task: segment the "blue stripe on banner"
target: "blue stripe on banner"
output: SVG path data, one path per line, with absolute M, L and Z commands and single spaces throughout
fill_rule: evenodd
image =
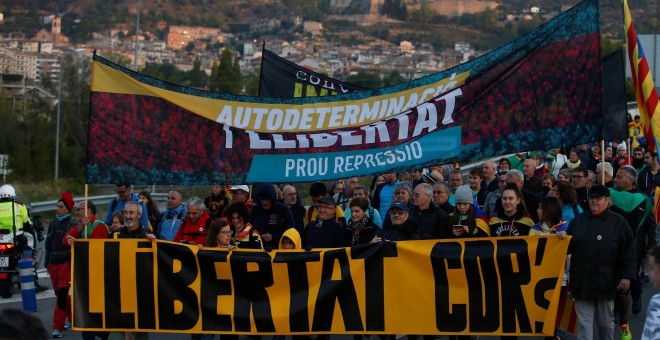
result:
M 362 176 L 376 172 L 387 172 L 411 164 L 434 162 L 441 164 L 447 159 L 458 155 L 461 149 L 461 127 L 458 126 L 429 134 L 416 140 L 403 144 L 391 147 L 378 149 L 318 154 L 255 155 L 253 159 L 247 179 L 248 182 L 277 182 L 325 180 L 341 177 L 347 177 Z

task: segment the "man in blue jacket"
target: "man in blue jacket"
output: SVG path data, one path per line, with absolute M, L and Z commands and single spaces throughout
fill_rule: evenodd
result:
M 123 210 L 127 202 L 133 201 L 137 202 L 141 205 L 143 213 L 140 219 L 140 223 L 144 228 L 148 228 L 149 224 L 147 209 L 146 207 L 139 198 L 137 194 L 132 193 L 132 185 L 129 183 L 120 183 L 116 185 L 116 189 L 117 197 L 113 198 L 108 204 L 107 214 L 104 220 L 106 225 L 112 225 L 112 217 L 115 212 Z

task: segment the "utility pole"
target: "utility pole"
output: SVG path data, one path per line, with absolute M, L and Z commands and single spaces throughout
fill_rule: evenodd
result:
M 135 44 L 134 65 L 134 71 L 138 72 L 138 60 L 139 40 L 139 26 L 140 22 L 141 0 L 138 1 L 137 10 L 136 28 L 136 32 L 135 39 L 136 39 Z
M 54 178 L 57 182 L 58 179 L 59 157 L 59 149 L 60 141 L 59 143 L 60 131 L 60 127 L 61 105 L 61 93 L 63 73 L 63 57 L 61 54 L 60 59 L 60 70 L 58 80 L 58 101 L 57 105 L 56 126 L 56 136 L 55 155 L 54 174 Z

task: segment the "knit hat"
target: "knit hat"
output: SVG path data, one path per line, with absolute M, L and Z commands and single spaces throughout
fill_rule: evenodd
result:
M 58 202 L 62 202 L 68 210 L 70 212 L 73 210 L 74 204 L 73 196 L 68 192 L 67 193 L 66 191 L 62 193 L 61 198 Z
M 457 189 L 455 193 L 455 202 L 458 203 L 462 203 L 473 204 L 473 199 L 472 192 L 471 188 L 467 185 L 463 185 L 458 188 Z

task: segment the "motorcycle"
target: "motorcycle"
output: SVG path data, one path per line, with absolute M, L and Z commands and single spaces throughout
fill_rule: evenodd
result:
M 14 292 L 14 287 L 20 287 L 20 277 L 18 267 L 18 262 L 23 257 L 22 250 L 23 247 L 17 245 L 14 241 L 15 240 L 14 233 L 5 229 L 0 229 L 0 297 L 7 299 L 11 297 Z M 16 235 L 16 239 L 20 244 L 22 238 L 25 238 L 29 245 L 34 244 L 34 236 L 30 233 L 23 233 Z

